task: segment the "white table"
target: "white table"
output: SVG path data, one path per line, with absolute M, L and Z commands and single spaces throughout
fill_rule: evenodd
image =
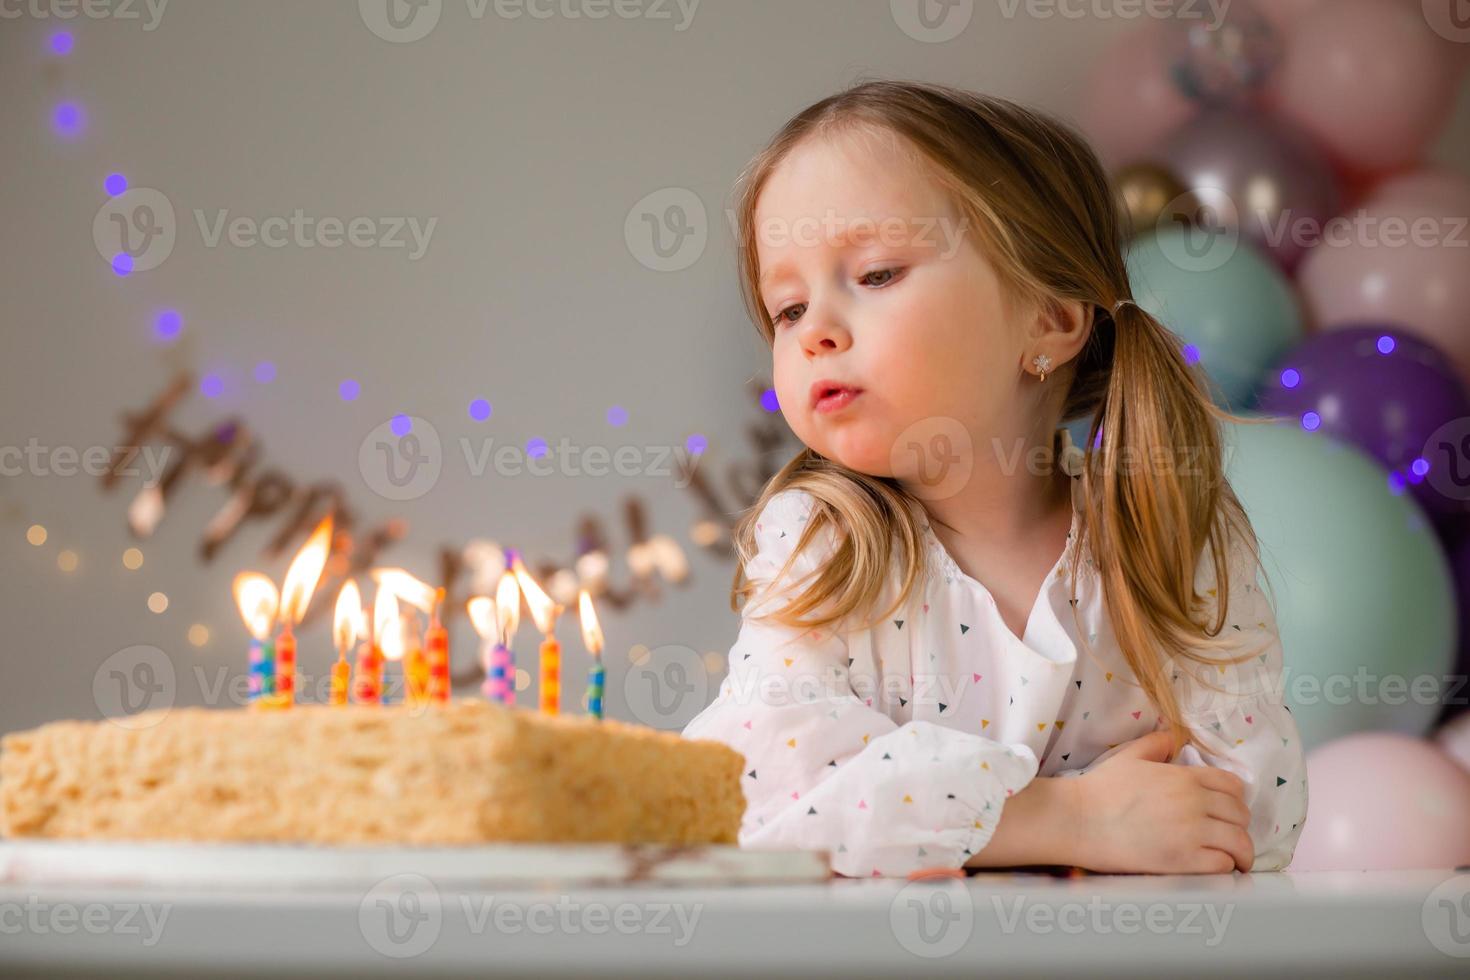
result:
M 835 977 L 956 976 L 1325 976 L 1470 975 L 1470 873 L 1449 870 L 1409 872 L 1271 873 L 1211 877 L 1056 876 L 990 873 L 959 881 L 835 880 L 825 884 L 668 887 L 661 885 L 486 891 L 399 878 L 364 889 L 344 887 L 310 890 L 21 883 L 0 885 L 0 975 L 212 976 L 401 975 L 432 976 L 782 976 L 811 972 Z

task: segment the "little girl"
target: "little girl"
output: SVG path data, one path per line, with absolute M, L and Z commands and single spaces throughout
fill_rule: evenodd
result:
M 1256 536 L 1223 474 L 1221 422 L 1246 422 L 1217 408 L 1174 335 L 1130 299 L 1119 214 L 1107 176 L 1085 141 L 1055 119 L 1007 101 L 935 85 L 882 81 L 863 84 L 812 105 L 790 121 L 743 175 L 738 211 L 743 296 L 772 353 L 776 394 L 787 422 L 806 447 L 773 478 L 740 524 L 732 609 L 747 601 L 718 697 L 685 727 L 685 737 L 723 740 L 745 756 L 743 846 L 825 849 L 841 875 L 902 875 L 919 869 L 1062 864 L 1103 872 L 1200 873 L 1283 869 L 1290 861 L 1308 809 L 1299 731 L 1281 699 L 1282 654 L 1272 608 L 1260 587 Z M 1096 414 L 1083 453 L 1060 424 Z

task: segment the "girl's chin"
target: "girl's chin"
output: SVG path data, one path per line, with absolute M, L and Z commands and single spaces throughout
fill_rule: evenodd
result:
M 844 433 L 844 438 L 830 441 L 820 452 L 824 456 L 852 470 L 871 476 L 886 476 L 892 471 L 892 461 L 886 447 L 879 445 L 877 440 L 858 437 L 856 433 Z

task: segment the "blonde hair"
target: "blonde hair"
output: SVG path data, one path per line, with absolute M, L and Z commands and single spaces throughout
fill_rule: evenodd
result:
M 1175 734 L 1175 751 L 1189 743 L 1204 748 L 1184 718 L 1170 678 L 1173 657 L 1218 667 L 1223 662 L 1206 654 L 1233 649 L 1232 636 L 1222 637 L 1228 602 L 1228 557 L 1237 534 L 1258 561 L 1256 534 L 1224 475 L 1221 423 L 1256 424 L 1214 406 L 1202 371 L 1187 364 L 1178 337 L 1136 304 L 1114 305 L 1132 298 L 1123 253 L 1125 230 L 1114 189 L 1091 147 L 1068 126 L 1040 112 L 1004 99 L 933 84 L 876 80 L 857 85 L 803 109 L 754 159 L 736 184 L 741 288 L 748 311 L 769 346 L 775 338 L 760 295 L 754 211 L 770 174 L 795 147 L 809 139 L 849 133 L 890 139 L 939 181 L 964 213 L 1008 294 L 1054 310 L 1069 300 L 1099 309 L 1086 347 L 1057 377 L 1067 386 L 1062 422 L 1096 413 L 1086 444 L 1080 535 L 1071 564 L 1072 598 L 1084 553 L 1092 555 L 1118 644 L 1148 697 Z M 835 551 L 800 593 L 784 606 L 760 616 L 803 631 L 830 626 L 877 605 L 896 561 L 902 568 L 897 598 L 868 624 L 883 620 L 902 605 L 925 573 L 925 552 L 913 498 L 894 479 L 858 473 L 805 447 L 775 475 L 734 529 L 738 560 L 731 595 L 732 610 L 757 590 L 743 569 L 755 551 L 755 521 L 772 496 L 796 487 L 814 498 L 812 515 L 777 580 L 823 527 L 841 531 Z M 1125 468 L 1119 462 L 1156 447 L 1197 449 L 1193 468 Z M 1218 615 L 1208 623 L 1208 602 L 1195 592 L 1195 572 L 1205 543 L 1212 547 Z M 1222 661 L 1237 664 L 1261 653 L 1258 649 Z

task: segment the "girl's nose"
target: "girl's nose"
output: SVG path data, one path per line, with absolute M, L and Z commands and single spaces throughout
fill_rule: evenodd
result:
M 807 315 L 803 317 L 801 342 L 805 352 L 809 357 L 840 352 L 851 346 L 851 334 L 841 321 L 829 314 L 814 314 L 809 309 Z

